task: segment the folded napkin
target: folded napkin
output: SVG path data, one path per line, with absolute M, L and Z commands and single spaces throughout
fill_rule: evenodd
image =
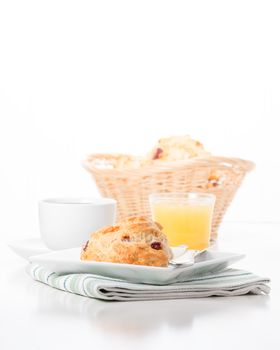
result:
M 191 279 L 185 282 L 176 283 L 168 285 L 153 285 L 132 283 L 90 274 L 75 274 L 61 275 L 51 272 L 40 266 L 32 264 L 28 266 L 28 273 L 36 280 L 44 283 L 58 289 L 92 298 L 107 300 L 122 301 L 129 301 L 152 300 L 175 299 L 216 296 L 235 296 L 249 294 L 269 294 L 271 288 L 266 284 L 271 281 L 267 278 L 263 278 L 255 275 L 247 271 L 234 269 L 226 269 L 218 273 L 205 275 Z

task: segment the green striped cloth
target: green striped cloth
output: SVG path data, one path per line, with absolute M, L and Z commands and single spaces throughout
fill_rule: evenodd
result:
M 269 294 L 271 288 L 266 284 L 270 282 L 268 278 L 263 278 L 255 275 L 247 271 L 234 269 L 227 269 L 214 274 L 194 278 L 185 282 L 168 285 L 157 285 L 139 284 L 88 274 L 78 274 L 58 275 L 55 273 L 47 270 L 41 266 L 30 264 L 28 267 L 28 273 L 36 280 L 58 289 L 88 297 L 106 300 L 123 301 L 153 300 L 174 299 L 178 299 L 215 296 L 235 296 L 249 294 Z

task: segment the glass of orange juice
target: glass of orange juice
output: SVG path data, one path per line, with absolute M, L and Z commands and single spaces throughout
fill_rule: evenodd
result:
M 149 197 L 153 220 L 161 224 L 163 228 L 163 232 L 167 235 L 170 246 L 187 245 L 189 249 L 202 250 L 210 246 L 210 241 L 212 216 L 215 202 L 215 195 L 203 193 L 156 193 L 149 196 Z

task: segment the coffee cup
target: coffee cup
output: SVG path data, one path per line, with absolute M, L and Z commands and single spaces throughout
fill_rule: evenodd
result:
M 52 198 L 39 201 L 39 223 L 41 236 L 43 241 L 49 249 L 56 250 L 78 247 L 81 247 L 89 238 L 92 233 L 102 227 L 105 226 L 114 224 L 116 213 L 116 200 L 109 198 Z

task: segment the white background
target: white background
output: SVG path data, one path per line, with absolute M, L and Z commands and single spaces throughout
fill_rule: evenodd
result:
M 280 111 L 280 19 L 279 1 L 155 1 L 151 0 L 77 1 L 29 1 L 0 0 L 0 197 L 0 238 L 11 239 L 37 235 L 37 201 L 42 198 L 56 196 L 88 196 L 97 194 L 94 184 L 79 162 L 88 154 L 95 152 L 121 152 L 141 154 L 146 153 L 160 137 L 181 134 L 189 134 L 203 142 L 206 148 L 216 155 L 233 156 L 253 160 L 257 165 L 256 170 L 248 176 L 226 216 L 225 221 L 279 221 L 280 170 L 279 151 L 280 147 L 278 122 Z

